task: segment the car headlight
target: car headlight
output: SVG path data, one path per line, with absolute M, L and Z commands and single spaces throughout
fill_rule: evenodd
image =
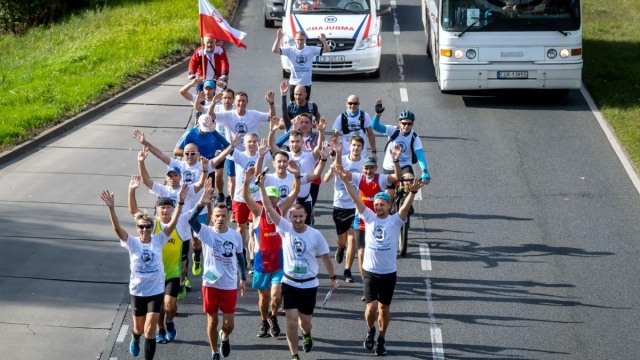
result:
M 379 43 L 378 36 L 378 34 L 375 34 L 361 40 L 356 48 L 356 50 L 362 50 L 366 48 L 377 47 Z
M 557 51 L 554 49 L 549 49 L 547 52 L 547 57 L 551 59 L 552 59 L 556 58 L 557 54 Z

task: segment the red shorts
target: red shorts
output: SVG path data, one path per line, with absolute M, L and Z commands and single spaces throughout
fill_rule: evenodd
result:
M 237 290 L 223 290 L 211 287 L 202 286 L 203 300 L 203 311 L 208 314 L 217 314 L 219 310 L 226 314 L 232 314 L 236 312 Z
M 246 203 L 242 202 L 234 201 L 232 201 L 232 211 L 234 219 L 237 224 L 243 224 L 247 223 L 250 218 L 250 211 Z

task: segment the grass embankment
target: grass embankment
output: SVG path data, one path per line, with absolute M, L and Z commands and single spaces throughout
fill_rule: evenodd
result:
M 26 35 L 19 37 L 5 35 L 0 37 L 0 120 L 0 150 L 4 150 L 28 138 L 38 131 L 59 122 L 143 78 L 158 71 L 168 63 L 182 60 L 199 43 L 198 2 L 193 0 L 111 0 L 105 9 L 82 12 L 50 27 L 33 29 Z M 224 14 L 226 0 L 212 0 L 212 4 Z
M 586 85 L 604 116 L 615 130 L 616 135 L 627 151 L 637 171 L 640 171 L 640 66 L 637 61 L 640 57 L 640 7 L 637 0 L 583 0 L 583 32 L 584 66 L 583 77 Z

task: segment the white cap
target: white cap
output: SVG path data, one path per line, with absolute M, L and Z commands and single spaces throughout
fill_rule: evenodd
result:
M 202 114 L 198 119 L 198 126 L 200 131 L 204 133 L 211 132 L 205 123 L 206 123 L 207 119 L 210 120 L 212 120 L 211 116 L 207 114 Z

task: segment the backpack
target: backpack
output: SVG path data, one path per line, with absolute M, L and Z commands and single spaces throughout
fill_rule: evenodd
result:
M 348 119 L 347 115 L 343 112 L 341 115 L 341 121 L 342 133 L 345 135 L 350 133 L 351 131 L 348 127 Z M 364 111 L 360 110 L 360 129 L 363 130 L 365 129 L 364 122 L 365 124 L 365 118 Z
M 412 154 L 412 164 L 416 164 L 418 161 L 417 157 L 414 150 L 414 142 L 418 135 L 415 131 L 413 131 L 410 142 L 410 150 Z M 387 149 L 390 143 L 391 142 L 395 140 L 400 134 L 400 129 L 399 126 L 396 130 L 390 137 L 384 148 L 384 153 L 386 154 L 387 153 Z

